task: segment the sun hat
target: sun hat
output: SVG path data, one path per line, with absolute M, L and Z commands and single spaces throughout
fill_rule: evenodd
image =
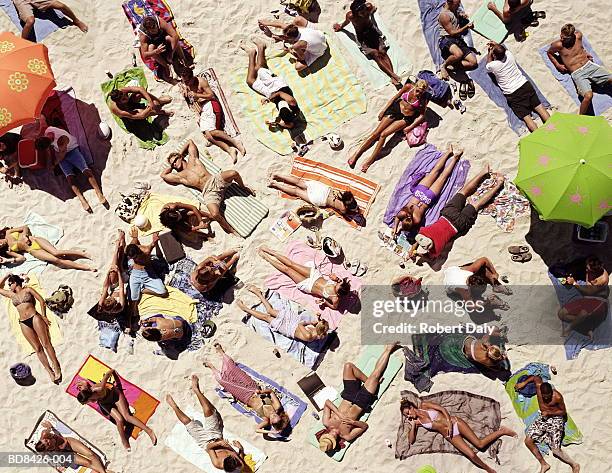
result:
M 340 257 L 342 253 L 342 249 L 338 243 L 334 239 L 330 237 L 325 237 L 322 242 L 322 249 L 326 256 L 330 258 L 336 258 Z
M 319 447 L 321 451 L 326 452 L 330 451 L 335 449 L 337 445 L 337 441 L 335 436 L 329 433 L 327 433 L 320 436 L 319 441 Z

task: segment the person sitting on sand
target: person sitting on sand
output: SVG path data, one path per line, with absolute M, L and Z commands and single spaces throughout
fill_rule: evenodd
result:
M 324 33 L 317 29 L 313 28 L 306 18 L 297 15 L 291 24 L 287 24 L 280 21 L 273 21 L 259 20 L 258 25 L 266 35 L 278 41 L 282 41 L 285 45 L 285 51 L 292 55 L 295 62 L 295 69 L 299 72 L 307 72 L 314 62 L 325 54 L 329 48 Z M 282 34 L 278 35 L 274 34 L 270 31 L 271 26 L 282 30 Z
M 198 148 L 192 140 L 188 140 L 184 147 L 177 153 L 172 153 L 166 158 L 170 167 L 161 172 L 161 178 L 170 185 L 182 185 L 196 189 L 202 193 L 201 201 L 206 205 L 210 218 L 217 221 L 226 233 L 238 234 L 230 225 L 221 212 L 221 207 L 227 187 L 234 182 L 255 196 L 255 191 L 245 185 L 239 173 L 234 170 L 227 170 L 214 175 L 210 174 L 200 160 Z
M 131 451 L 129 440 L 126 430 L 129 424 L 142 430 L 149 436 L 154 446 L 157 442 L 156 434 L 150 428 L 131 413 L 129 405 L 124 394 L 123 389 L 119 375 L 115 370 L 111 369 L 105 373 L 100 382 L 96 383 L 92 381 L 82 379 L 76 382 L 76 386 L 78 391 L 77 400 L 83 405 L 91 402 L 95 402 L 103 414 L 113 419 L 124 447 L 128 452 Z M 109 381 L 112 376 L 113 382 Z
M 195 375 L 191 375 L 191 390 L 196 396 L 202 409 L 204 417 L 204 422 L 188 417 L 178 406 L 170 394 L 166 395 L 166 401 L 173 410 L 178 419 L 185 427 L 187 431 L 201 449 L 209 455 L 213 467 L 224 472 L 240 472 L 245 465 L 244 455 L 245 457 L 244 447 L 237 441 L 233 441 L 231 446 L 223 437 L 224 426 L 221 416 L 215 407 L 201 391 L 199 385 L 199 378 Z
M 591 105 L 593 97 L 592 85 L 603 86 L 607 84 L 612 84 L 612 74 L 602 66 L 593 62 L 593 58 L 583 46 L 583 34 L 576 29 L 574 25 L 568 23 L 562 27 L 559 40 L 552 43 L 547 52 L 548 57 L 556 69 L 563 74 L 570 73 L 581 100 L 579 114 L 587 114 Z
M 153 268 L 151 258 L 151 253 L 156 246 L 159 239 L 158 234 L 154 233 L 150 245 L 141 245 L 138 236 L 138 229 L 135 227 L 131 227 L 131 240 L 125 249 L 125 254 L 129 271 L 129 297 L 133 306 L 137 305 L 143 294 L 154 295 L 160 297 L 167 297 L 168 293 L 167 289 L 163 281 Z
M 315 319 L 307 320 L 302 320 L 302 316 L 293 310 L 289 309 L 277 311 L 271 305 L 259 288 L 250 285 L 246 288 L 257 297 L 264 306 L 266 313 L 256 311 L 248 307 L 242 300 L 238 299 L 237 304 L 240 309 L 249 315 L 253 316 L 269 324 L 271 330 L 276 332 L 288 338 L 295 339 L 307 343 L 325 339 L 327 337 L 329 329 L 329 323 L 321 318 L 319 313 Z
M 421 401 L 415 394 L 408 399 L 403 399 L 400 404 L 401 415 L 409 419 L 413 425 L 408 436 L 409 445 L 413 445 L 416 440 L 417 432 L 420 426 L 428 431 L 439 433 L 463 455 L 475 465 L 489 473 L 495 473 L 494 469 L 488 466 L 477 454 L 469 444 L 473 445 L 477 450 L 483 450 L 496 440 L 504 436 L 517 437 L 517 433 L 507 427 L 502 427 L 498 430 L 491 433 L 480 439 L 469 425 L 461 417 L 451 416 L 443 406 L 430 401 Z
M 61 367 L 50 338 L 49 327 L 51 323 L 46 315 L 46 306 L 44 298 L 33 288 L 23 286 L 25 281 L 21 276 L 6 274 L 0 281 L 0 295 L 10 299 L 19 314 L 19 326 L 23 335 L 31 346 L 53 383 L 58 384 L 62 381 Z M 36 310 L 36 303 L 40 304 L 41 314 Z M 7 282 L 9 291 L 4 289 Z
M 0 165 L 0 173 L 4 174 L 10 178 L 17 179 L 21 179 L 21 168 L 19 167 L 18 156 L 18 146 L 21 136 L 16 133 L 8 132 L 1 136 L 0 137 L 0 161 L 3 161 L 3 165 Z
M 533 0 L 505 0 L 504 5 L 501 12 L 493 1 L 488 2 L 487 8 L 497 16 L 504 24 L 508 24 L 515 20 L 518 15 L 533 4 Z
M 370 410 L 376 398 L 376 394 L 392 353 L 398 348 L 398 344 L 386 345 L 383 352 L 377 361 L 371 374 L 367 376 L 354 364 L 350 362 L 345 363 L 343 369 L 343 382 L 344 388 L 341 394 L 342 400 L 337 408 L 331 400 L 325 400 L 322 422 L 325 428 L 322 434 L 318 437 L 320 450 L 327 453 L 336 450 L 341 440 L 348 441 L 353 441 L 363 434 L 369 427 L 367 423 L 359 420 L 362 414 Z
M 165 204 L 162 208 L 159 217 L 161 224 L 170 229 L 177 238 L 183 240 L 191 240 L 194 236 L 208 238 L 215 236 L 210 227 L 210 216 L 205 212 L 201 211 L 194 205 L 177 202 Z M 206 232 L 201 231 L 206 229 Z
M 508 295 L 512 294 L 510 288 L 501 284 L 499 280 L 499 275 L 490 259 L 482 256 L 471 263 L 460 266 L 453 266 L 447 267 L 444 271 L 444 283 L 447 294 L 451 295 L 455 294 L 465 301 L 479 299 L 482 294 L 486 289 L 487 285 L 491 285 L 493 292 Z
M 409 252 L 409 258 L 414 259 L 419 255 L 433 260 L 440 256 L 449 242 L 457 237 L 466 235 L 476 222 L 478 211 L 486 206 L 503 186 L 505 178 L 495 174 L 495 185 L 481 196 L 474 204 L 466 203 L 468 197 L 475 193 L 479 186 L 490 174 L 490 169 L 487 163 L 482 171 L 464 185 L 454 197 L 450 199 L 440 214 L 440 218 L 432 224 L 421 228 L 415 238 L 415 242 Z
M 51 9 L 60 11 L 65 16 L 71 20 L 73 25 L 77 27 L 85 34 L 88 30 L 88 26 L 78 18 L 68 6 L 58 0 L 12 0 L 20 20 L 23 22 L 23 27 L 21 37 L 25 39 L 29 39 L 34 29 L 36 19 L 35 12 L 45 12 Z
M 96 309 L 97 314 L 102 315 L 107 315 L 115 318 L 121 314 L 126 308 L 126 299 L 125 284 L 122 267 L 121 267 L 126 245 L 124 230 L 118 230 L 118 237 L 115 244 L 115 250 L 111 264 L 104 281 L 102 291 Z
M 253 41 L 257 48 L 247 48 L 243 45 L 240 47 L 247 52 L 249 59 L 249 63 L 246 82 L 249 87 L 263 97 L 262 104 L 273 103 L 278 111 L 278 115 L 273 121 L 267 120 L 265 123 L 273 130 L 277 128 L 290 130 L 294 128 L 300 119 L 301 113 L 293 92 L 284 79 L 274 74 L 268 67 L 265 54 L 266 45 L 263 41 L 256 39 Z
M 349 167 L 354 168 L 359 158 L 376 143 L 375 148 L 371 155 L 362 166 L 361 170 L 365 173 L 378 158 L 388 138 L 399 132 L 408 133 L 425 121 L 425 113 L 427 106 L 426 93 L 429 87 L 428 83 L 423 80 L 419 80 L 414 84 L 407 82 L 385 106 L 378 116 L 379 123 L 375 129 L 354 154 L 348 159 Z
M 15 228 L 5 228 L 0 231 L 0 256 L 3 264 L 20 264 L 25 262 L 25 258 L 22 254 L 27 253 L 37 259 L 54 265 L 63 269 L 72 269 L 96 272 L 96 268 L 73 261 L 76 259 L 92 259 L 87 253 L 81 250 L 61 250 L 56 248 L 47 240 L 41 237 L 32 235 L 28 225 Z
M 394 72 L 394 68 L 391 60 L 388 54 L 389 47 L 385 37 L 379 28 L 375 21 L 374 14 L 377 10 L 376 6 L 365 0 L 353 0 L 343 22 L 334 24 L 333 28 L 336 33 L 351 23 L 355 29 L 357 42 L 362 53 L 368 58 L 374 60 L 381 70 L 391 78 L 391 83 L 397 87 L 401 86 L 401 78 Z
M 420 179 L 415 179 L 411 189 L 412 193 L 408 201 L 395 217 L 393 222 L 392 233 L 394 240 L 401 232 L 408 232 L 420 226 L 424 218 L 426 212 L 437 200 L 453 171 L 463 154 L 463 149 L 458 149 L 454 151 L 452 145 L 449 144 L 447 151 L 440 157 L 431 171 L 426 174 Z M 451 160 L 447 166 L 446 164 L 449 159 Z
M 310 294 L 316 298 L 319 305 L 322 309 L 328 307 L 333 310 L 337 310 L 342 299 L 351 294 L 350 280 L 346 279 L 341 279 L 333 274 L 326 276 L 320 273 L 315 266 L 314 261 L 310 261 L 303 265 L 296 263 L 282 254 L 272 250 L 265 246 L 261 246 L 258 252 L 261 257 L 279 271 L 294 281 L 298 289 L 306 294 Z
M 175 86 L 178 81 L 172 77 L 171 65 L 177 74 L 179 69 L 183 67 L 192 67 L 193 63 L 193 59 L 189 54 L 185 52 L 182 46 L 180 37 L 173 25 L 167 22 L 158 16 L 154 14 L 145 16 L 138 30 L 138 34 L 140 45 L 140 50 L 143 60 L 153 59 L 157 67 L 157 74 L 159 78 Z
M 285 433 L 290 426 L 290 420 L 275 392 L 269 389 L 262 390 L 252 378 L 236 364 L 234 360 L 226 354 L 219 343 L 215 343 L 214 347 L 222 359 L 222 365 L 220 371 L 208 362 L 204 362 L 204 366 L 211 370 L 220 386 L 230 394 L 239 402 L 251 408 L 262 421 L 256 428 L 256 432 L 265 434 L 274 433 Z
M 220 255 L 207 257 L 195 267 L 190 276 L 190 281 L 194 288 L 203 294 L 212 291 L 225 276 L 237 265 L 240 255 L 238 250 L 233 249 L 222 253 Z
M 224 111 L 221 103 L 211 88 L 207 80 L 203 77 L 194 75 L 193 70 L 189 68 L 182 68 L 179 73 L 181 78 L 180 89 L 188 105 L 199 117 L 198 125 L 205 138 L 211 143 L 217 146 L 230 155 L 234 164 L 238 161 L 238 154 L 245 157 L 246 151 L 240 139 L 231 137 L 224 131 L 225 121 Z
M 530 132 L 535 131 L 538 127 L 531 115 L 533 111 L 539 115 L 544 124 L 550 116 L 548 112 L 542 104 L 531 81 L 527 78 L 518 66 L 513 54 L 504 46 L 494 42 L 488 42 L 488 49 L 486 69 L 488 73 L 493 74 L 495 80 L 505 97 L 509 107 L 515 114 L 519 118 L 524 121 Z
M 174 113 L 163 110 L 164 106 L 170 104 L 172 100 L 171 96 L 163 95 L 159 99 L 140 86 L 129 86 L 124 88 L 114 89 L 109 95 L 110 102 L 109 104 L 111 112 L 119 118 L 131 120 L 144 120 L 150 117 L 159 116 L 173 117 Z M 142 104 L 142 100 L 147 101 L 146 105 Z
M 41 424 L 43 428 L 40 434 L 40 438 L 35 447 L 36 452 L 42 453 L 63 454 L 70 454 L 74 455 L 72 459 L 73 464 L 86 469 L 90 469 L 95 473 L 114 473 L 110 470 L 106 469 L 102 460 L 99 456 L 79 439 L 71 437 L 65 437 L 57 430 L 53 426 L 50 422 L 45 421 Z
M 547 382 L 544 382 L 540 376 L 530 376 L 523 381 L 515 385 L 515 391 L 519 391 L 531 383 L 535 384 L 539 410 L 539 415 L 526 431 L 525 445 L 540 463 L 541 468 L 540 473 L 544 473 L 551 468 L 542 455 L 536 443 L 543 442 L 551 448 L 553 455 L 571 467 L 573 473 L 578 473 L 581 467 L 562 450 L 562 442 L 565 432 L 565 423 L 567 419 L 567 412 L 563 396 Z

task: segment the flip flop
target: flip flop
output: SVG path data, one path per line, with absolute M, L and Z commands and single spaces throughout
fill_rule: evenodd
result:
M 537 19 L 533 21 L 530 24 L 531 27 L 538 27 L 540 24 L 538 20 Z
M 470 79 L 467 83 L 467 95 L 469 98 L 473 98 L 475 95 L 475 86 L 473 80 Z
M 466 112 L 466 108 L 464 104 L 460 100 L 456 99 L 453 102 L 453 104 L 458 111 L 462 114 Z
M 513 255 L 518 255 L 529 252 L 529 247 L 522 245 L 516 245 L 514 246 L 509 246 L 508 248 L 508 252 Z
M 466 100 L 468 96 L 467 89 L 467 83 L 463 82 L 461 82 L 459 88 L 459 96 L 460 100 L 464 101 Z
M 360 263 L 360 264 L 355 274 L 354 275 L 358 277 L 363 277 L 367 272 L 369 268 L 368 267 L 367 263 Z
M 525 263 L 531 260 L 533 255 L 529 252 L 526 253 L 519 254 L 517 255 L 513 255 L 511 258 L 513 262 Z
M 545 19 L 546 17 L 546 12 L 544 11 L 535 11 L 537 12 L 533 12 L 536 19 Z

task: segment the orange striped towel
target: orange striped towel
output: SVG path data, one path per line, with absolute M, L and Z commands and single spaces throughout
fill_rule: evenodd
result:
M 363 217 L 366 217 L 381 187 L 372 181 L 363 177 L 327 164 L 307 159 L 303 157 L 295 157 L 292 164 L 291 175 L 295 176 L 302 179 L 318 181 L 329 186 L 334 190 L 343 191 L 351 190 L 361 210 Z M 333 212 L 355 228 L 360 229 L 359 224 L 353 220 L 349 220 L 338 213 Z M 283 193 L 280 195 L 285 198 L 293 198 Z

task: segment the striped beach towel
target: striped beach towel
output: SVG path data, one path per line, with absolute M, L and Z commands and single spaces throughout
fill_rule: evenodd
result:
M 342 191 L 351 191 L 355 197 L 361 211 L 362 217 L 366 217 L 381 187 L 380 185 L 366 178 L 332 166 L 327 164 L 300 157 L 294 157 L 291 174 L 301 179 L 317 181 L 327 185 L 335 190 Z M 333 212 L 338 216 L 355 228 L 360 229 L 359 223 L 354 220 L 348 219 L 337 212 Z M 280 194 L 285 198 L 293 198 L 285 194 Z
M 315 139 L 331 131 L 359 114 L 365 113 L 367 106 L 364 90 L 344 59 L 345 53 L 339 49 L 334 38 L 328 36 L 329 52 L 329 61 L 324 67 L 303 77 L 299 75 L 285 53 L 276 51 L 272 56 L 267 58 L 268 66 L 271 71 L 285 80 L 293 92 L 307 123 L 304 133 L 308 139 Z M 241 104 L 243 113 L 249 120 L 251 129 L 257 140 L 267 147 L 281 155 L 292 154 L 292 141 L 290 133 L 286 130 L 271 132 L 265 123 L 266 119 L 271 120 L 278 114 L 273 104 L 261 105 L 262 97 L 248 87 L 246 83 L 246 68 L 241 68 L 232 75 L 233 88 L 237 97 L 237 102 Z
M 220 102 L 222 106 L 224 117 L 224 131 L 231 137 L 235 137 L 241 133 L 234 118 L 221 85 L 213 68 L 210 68 L 197 75 L 207 80 L 211 89 Z

